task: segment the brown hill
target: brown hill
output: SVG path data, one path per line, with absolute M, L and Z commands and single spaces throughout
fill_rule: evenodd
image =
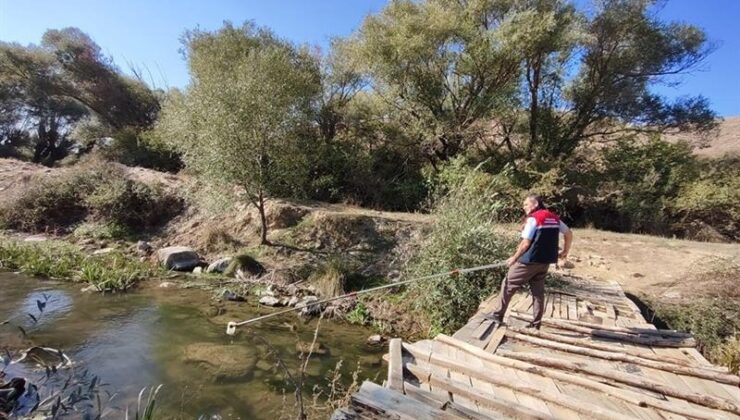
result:
M 695 149 L 697 155 L 709 158 L 718 158 L 726 155 L 735 156 L 740 156 L 740 116 L 733 116 L 727 117 L 720 123 L 716 133 L 713 133 L 705 139 L 700 139 L 694 134 L 681 134 L 666 136 L 670 140 L 686 140 L 693 144 L 702 144 Z

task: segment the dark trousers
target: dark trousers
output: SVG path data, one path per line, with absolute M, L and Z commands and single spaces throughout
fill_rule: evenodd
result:
M 525 284 L 529 284 L 533 300 L 533 325 L 539 327 L 543 316 L 544 306 L 545 278 L 549 268 L 549 264 L 535 263 L 524 264 L 524 263 L 517 262 L 509 268 L 506 278 L 502 284 L 501 291 L 497 299 L 497 308 L 493 314 L 502 319 L 506 312 L 512 296 Z

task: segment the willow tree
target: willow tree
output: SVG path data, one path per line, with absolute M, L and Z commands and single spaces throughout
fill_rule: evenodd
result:
M 509 107 L 518 87 L 521 57 L 518 39 L 527 26 L 515 18 L 511 0 L 430 0 L 424 1 L 394 0 L 380 13 L 367 18 L 354 38 L 355 50 L 372 81 L 374 88 L 396 111 L 396 116 L 403 119 L 431 162 L 449 159 L 465 149 L 476 137 L 476 124 L 490 118 L 496 110 Z
M 280 39 L 267 29 L 258 28 L 249 22 L 238 28 L 228 24 L 214 32 L 192 31 L 185 34 L 184 49 L 192 80 L 185 93 L 172 95 L 164 107 L 159 127 L 181 152 L 187 165 L 212 182 L 241 187 L 247 199 L 259 212 L 261 224 L 261 243 L 268 244 L 265 203 L 269 196 L 290 194 L 292 188 L 300 184 L 305 176 L 304 162 L 296 151 L 297 133 L 310 120 L 312 103 L 320 92 L 320 80 L 317 62 L 308 52 Z

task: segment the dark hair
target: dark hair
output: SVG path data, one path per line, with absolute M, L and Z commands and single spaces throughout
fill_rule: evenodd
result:
M 529 199 L 535 201 L 537 204 L 535 210 L 545 209 L 546 208 L 542 196 L 541 196 L 537 194 L 529 194 L 524 198 Z

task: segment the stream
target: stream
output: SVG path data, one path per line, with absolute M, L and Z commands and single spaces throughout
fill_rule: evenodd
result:
M 71 370 L 88 378 L 96 377 L 103 408 L 111 418 L 122 417 L 127 407 L 135 410 L 137 396 L 142 388 L 163 385 L 157 399 L 158 418 L 199 418 L 273 419 L 282 414 L 294 413 L 292 388 L 285 380 L 281 370 L 275 368 L 274 358 L 267 355 L 269 347 L 253 336 L 262 337 L 275 349 L 292 373 L 296 374 L 300 363 L 296 346 L 298 341 L 311 342 L 317 321 L 305 322 L 293 314 L 271 318 L 232 337 L 224 334 L 227 321 L 248 319 L 272 311 L 253 302 L 226 302 L 220 305 L 226 312 L 218 315 L 210 304 L 211 293 L 198 289 L 154 288 L 120 294 L 82 293 L 81 285 L 32 278 L 12 273 L 0 272 L 0 321 L 13 318 L 7 325 L 0 325 L 0 350 L 7 349 L 16 357 L 22 350 L 36 345 L 60 349 L 73 361 L 72 368 L 61 369 L 49 379 L 45 371 L 24 363 L 13 363 L 5 368 L 6 380 L 13 376 L 24 376 L 39 386 L 41 400 L 63 386 L 61 382 Z M 329 350 L 327 355 L 314 355 L 307 365 L 304 392 L 310 404 L 312 387 L 328 385 L 327 378 L 341 359 L 342 383 L 351 382 L 352 373 L 360 366 L 359 380 L 380 378 L 382 368 L 380 360 L 386 346 L 371 346 L 365 343 L 372 329 L 325 320 L 320 325 L 318 341 Z M 38 301 L 47 301 L 43 311 L 39 311 Z

